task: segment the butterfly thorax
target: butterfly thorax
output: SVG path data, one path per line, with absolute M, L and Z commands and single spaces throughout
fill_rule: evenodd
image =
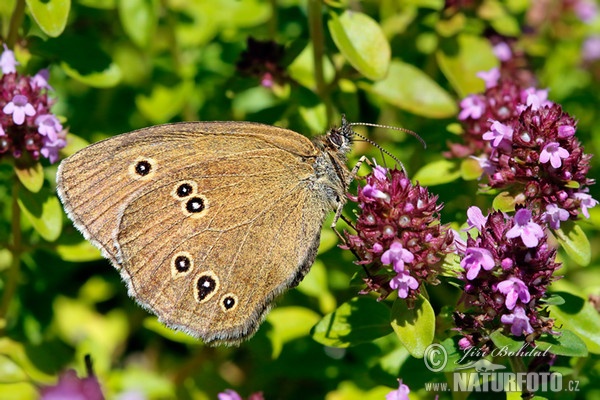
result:
M 346 165 L 347 155 L 351 147 L 352 132 L 347 124 L 343 123 L 341 127 L 331 129 L 326 135 L 318 137 L 313 140 L 315 147 L 319 150 L 319 154 L 315 160 L 314 167 L 317 179 L 315 185 L 319 187 L 318 192 L 324 194 L 327 202 L 334 210 L 344 201 L 350 173 Z

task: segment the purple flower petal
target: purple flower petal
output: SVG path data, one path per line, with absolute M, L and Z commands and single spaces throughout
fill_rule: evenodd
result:
M 462 110 L 459 114 L 458 119 L 461 120 L 465 120 L 468 118 L 476 119 L 480 118 L 483 114 L 486 106 L 485 103 L 479 95 L 470 95 L 463 99 L 460 103 Z
M 470 227 L 475 227 L 481 231 L 486 223 L 487 221 L 487 217 L 484 217 L 482 211 L 476 206 L 470 206 L 467 211 L 467 222 Z
M 500 77 L 500 71 L 498 68 L 494 68 L 489 71 L 482 71 L 477 73 L 476 76 L 484 80 L 486 89 L 492 88 L 496 86 Z
M 382 254 L 381 258 L 381 262 L 385 265 L 393 265 L 393 269 L 397 272 L 400 272 L 404 270 L 404 263 L 410 263 L 414 261 L 414 255 L 409 251 L 403 248 L 402 244 L 398 242 L 394 242 L 387 251 Z
M 563 209 L 559 207 L 555 204 L 548 204 L 546 207 L 546 212 L 544 213 L 544 217 L 545 221 L 549 224 L 552 229 L 560 229 L 560 222 L 568 220 L 570 215 L 568 211 Z
M 409 396 L 408 395 L 410 391 L 409 387 L 401 382 L 403 380 L 399 380 L 399 387 L 398 389 L 391 392 L 386 395 L 386 400 L 409 400 Z
M 482 268 L 488 271 L 495 267 L 495 261 L 490 251 L 484 248 L 470 247 L 466 249 L 465 256 L 461 261 L 461 265 L 467 272 L 466 276 L 468 280 L 472 280 L 476 278 Z
M 409 289 L 415 290 L 419 286 L 418 282 L 415 278 L 411 276 L 409 272 L 405 271 L 399 271 L 395 277 L 390 280 L 390 287 L 395 290 L 398 290 L 398 298 L 404 298 L 408 297 Z
M 496 286 L 499 292 L 505 295 L 505 306 L 510 310 L 514 310 L 517 300 L 521 300 L 522 304 L 527 304 L 531 299 L 531 297 L 527 287 L 524 282 L 517 278 L 512 277 L 501 282 Z
M 520 237 L 527 248 L 532 248 L 537 246 L 540 238 L 544 237 L 544 232 L 541 226 L 532 221 L 531 220 L 532 215 L 530 210 L 526 209 L 519 209 L 516 213 L 514 219 L 515 225 L 506 233 L 506 237 L 510 239 Z
M 541 151 L 539 159 L 541 163 L 546 163 L 549 161 L 553 168 L 557 168 L 561 167 L 562 163 L 562 159 L 565 159 L 569 157 L 569 152 L 565 149 L 561 147 L 558 142 L 550 142 L 544 146 L 543 150 Z
M 0 56 L 0 68 L 3 74 L 16 73 L 16 65 L 20 64 L 16 60 L 13 51 L 9 50 L 5 43 L 4 45 L 4 50 Z
M 530 324 L 529 319 L 526 314 L 524 309 L 520 306 L 516 306 L 511 314 L 502 315 L 501 320 L 502 323 L 511 325 L 511 333 L 516 336 L 520 336 L 523 334 L 529 334 L 533 332 L 533 329 Z

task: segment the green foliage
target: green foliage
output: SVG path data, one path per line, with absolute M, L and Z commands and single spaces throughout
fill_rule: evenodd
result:
M 478 193 L 481 166 L 471 158 L 449 160 L 442 155 L 463 133 L 456 123 L 462 97 L 484 90 L 484 82 L 476 74 L 499 65 L 487 34 L 492 29 L 514 40 L 543 87 L 551 88 L 549 96 L 578 120 L 577 136 L 589 154 L 600 151 L 600 126 L 597 121 L 600 63 L 582 58 L 583 40 L 600 32 L 600 18 L 585 24 L 560 0 L 561 10 L 544 10 L 533 1 L 483 1 L 467 7 L 452 7 L 463 2 L 432 0 L 348 2 L 237 0 L 1 0 L 0 5 L 0 42 L 15 50 L 21 72 L 31 75 L 48 66 L 55 112 L 70 132 L 61 159 L 103 138 L 151 125 L 184 120 L 245 120 L 285 126 L 311 137 L 339 124 L 342 113 L 350 120 L 404 127 L 418 133 L 428 145 L 426 150 L 411 136 L 392 130 L 354 128 L 402 161 L 410 177 L 440 197 L 442 223 L 464 226 L 468 206 L 513 211 L 518 200 L 508 192 Z M 411 398 L 467 398 L 467 393 L 426 390 L 426 383 L 447 383 L 462 357 L 452 317 L 462 293 L 454 272 L 447 271 L 412 303 L 394 296 L 381 300 L 362 294 L 364 274 L 353 255 L 337 246 L 337 238 L 325 222 L 319 255 L 314 267 L 299 287 L 282 296 L 254 338 L 238 347 L 211 348 L 182 333 L 168 329 L 129 298 L 118 274 L 68 221 L 55 193 L 56 165 L 23 157 L 14 160 L 6 155 L 0 161 L 0 399 L 36 399 L 42 386 L 55 384 L 63 371 L 74 368 L 80 377 L 87 375 L 83 356 L 90 355 L 106 398 L 138 394 L 148 399 L 214 399 L 228 387 L 245 396 L 262 390 L 266 399 L 380 399 L 398 387 L 398 378 L 411 387 Z M 558 335 L 527 339 L 558 356 L 549 369 L 579 383 L 578 398 L 593 399 L 600 391 L 600 319 L 598 311 L 600 288 L 600 209 L 594 208 L 589 220 L 563 223 L 553 234 L 563 268 L 558 271 L 563 283 L 546 303 Z M 391 162 L 378 148 L 357 139 L 348 166 L 364 155 L 382 164 Z M 526 342 L 495 330 L 489 338 L 498 347 L 517 352 Z M 447 354 L 447 365 L 437 373 L 426 367 L 433 342 Z M 281 56 L 250 49 L 249 37 L 281 44 Z M 523 373 L 509 357 L 486 357 L 490 361 Z M 597 159 L 593 158 L 588 176 L 600 177 Z M 544 398 L 560 398 L 564 393 L 543 392 Z M 352 219 L 356 211 L 347 205 L 344 214 Z M 499 394 L 503 398 L 520 398 L 521 393 Z M 599 200 L 600 191 L 594 186 L 589 194 Z M 252 67 L 244 69 L 242 59 L 253 61 Z M 356 182 L 348 191 L 356 193 Z

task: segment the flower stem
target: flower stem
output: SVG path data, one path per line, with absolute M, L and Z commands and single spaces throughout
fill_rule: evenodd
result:
M 521 373 L 526 373 L 527 369 L 524 362 L 522 357 L 514 356 L 508 358 L 510 364 L 513 372 L 516 374 Z M 526 385 L 522 389 L 521 399 L 528 399 L 533 397 L 533 393 L 529 391 L 528 387 Z
M 316 92 L 326 106 L 327 123 L 330 125 L 333 112 L 332 105 L 328 93 L 324 77 L 323 65 L 324 47 L 324 38 L 322 22 L 322 0 L 309 0 L 308 5 L 309 28 L 313 50 L 314 73 L 316 85 Z
M 0 300 L 0 336 L 3 335 L 7 325 L 7 315 L 11 301 L 16 291 L 20 274 L 20 258 L 22 250 L 22 243 L 20 219 L 20 210 L 17 199 L 20 186 L 20 182 L 15 175 L 13 186 L 12 197 L 12 217 L 11 221 L 12 227 L 12 259 L 10 268 L 8 269 L 2 297 Z
M 9 26 L 9 30 L 6 41 L 7 46 L 12 49 L 14 46 L 18 38 L 18 33 L 23 21 L 25 10 L 25 0 L 17 0 L 13 13 L 11 17 Z

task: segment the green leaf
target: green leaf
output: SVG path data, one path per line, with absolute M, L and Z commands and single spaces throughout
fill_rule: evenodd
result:
M 61 60 L 60 66 L 68 76 L 92 87 L 103 88 L 115 86 L 121 79 L 121 71 L 111 58 L 100 46 L 97 40 L 83 35 L 64 34 L 57 38 L 45 41 L 37 40 L 31 40 L 31 51 L 45 57 Z
M 492 206 L 495 210 L 506 212 L 511 212 L 515 210 L 515 206 L 516 200 L 509 192 L 505 191 L 500 193 L 495 197 L 493 201 Z
M 476 76 L 477 72 L 486 71 L 498 66 L 498 61 L 494 54 L 489 41 L 484 38 L 463 34 L 459 36 L 456 44 L 457 48 L 449 49 L 445 51 L 442 49 L 438 50 L 436 54 L 438 62 L 442 71 L 457 92 L 461 98 L 469 94 L 481 92 L 485 89 L 484 81 Z
M 272 355 L 273 359 L 277 358 L 281 353 L 284 344 L 301 337 L 308 336 L 310 333 L 311 327 L 319 321 L 319 314 L 307 308 L 301 307 L 279 307 L 270 312 L 266 320 L 271 324 L 272 328 L 267 334 L 271 341 L 273 350 Z
M 29 157 L 24 157 L 15 160 L 15 172 L 19 180 L 27 190 L 33 193 L 39 192 L 43 185 L 44 181 L 44 172 L 40 163 L 36 161 L 28 160 L 25 162 L 21 161 Z
M 191 336 L 181 331 L 175 330 L 170 328 L 159 322 L 157 318 L 153 316 L 143 319 L 143 326 L 147 329 L 164 337 L 165 338 L 174 342 L 192 345 L 197 345 L 201 343 L 198 339 Z
M 426 164 L 414 174 L 413 180 L 424 186 L 431 186 L 453 182 L 461 176 L 461 171 L 457 169 L 457 163 L 448 160 L 443 159 Z
M 455 116 L 457 112 L 457 106 L 455 100 L 437 83 L 422 71 L 412 65 L 398 61 L 392 61 L 388 74 L 386 78 L 377 82 L 372 85 L 361 84 L 360 86 L 372 93 L 379 96 L 388 103 L 417 115 L 433 118 L 445 118 Z
M 588 351 L 585 342 L 576 334 L 569 330 L 563 329 L 558 329 L 559 335 L 545 335 L 535 341 L 536 346 L 540 351 L 544 351 L 561 356 L 574 357 L 588 357 Z
M 460 167 L 461 175 L 463 179 L 468 181 L 477 179 L 481 177 L 483 171 L 478 161 L 472 158 L 467 158 L 462 160 Z
M 549 309 L 551 313 L 550 316 L 556 319 L 556 326 L 561 326 L 566 330 L 571 331 L 580 337 L 587 347 L 588 351 L 595 354 L 600 354 L 600 316 L 592 304 L 588 301 L 574 294 L 566 292 L 558 292 L 554 294 L 560 295 L 565 300 L 564 304 L 558 305 L 551 305 Z
M 394 303 L 391 313 L 391 325 L 398 338 L 412 356 L 418 358 L 422 359 L 428 346 L 433 343 L 435 328 L 435 313 L 429 302 L 421 293 L 414 303 L 414 307 L 409 309 L 405 300 L 398 298 Z
M 569 221 L 562 222 L 560 228 L 553 231 L 558 241 L 570 258 L 578 264 L 582 266 L 586 266 L 590 264 L 591 258 L 591 245 L 584 231 L 573 221 L 569 220 Z
M 24 215 L 29 221 L 34 229 L 46 240 L 51 242 L 57 239 L 60 235 L 62 228 L 62 209 L 58 199 L 55 194 L 46 188 L 42 188 L 39 192 L 35 193 L 20 191 L 17 199 L 19 207 Z
M 64 31 L 69 15 L 71 4 L 71 0 L 26 0 L 26 3 L 34 19 L 44 33 L 51 37 L 57 37 Z
M 389 68 L 390 63 L 391 51 L 390 46 L 381 28 L 377 22 L 365 14 L 354 11 L 345 11 L 340 17 L 332 13 L 328 25 L 332 38 L 337 47 L 353 67 L 366 77 L 372 80 L 379 80 L 385 78 Z
M 390 325 L 390 310 L 388 306 L 369 297 L 357 297 L 341 305 L 332 313 L 328 314 L 319 321 L 313 328 L 311 332 L 314 340 L 326 346 L 343 348 L 366 342 L 370 342 L 380 337 L 387 335 L 393 331 Z
M 119 15 L 124 31 L 136 45 L 142 48 L 146 48 L 152 41 L 157 24 L 157 4 L 156 0 L 119 0 L 118 5 Z
M 154 87 L 152 93 L 148 96 L 137 95 L 136 100 L 136 104 L 142 114 L 154 124 L 158 124 L 167 122 L 181 111 L 186 103 L 194 88 L 193 82 L 189 81 L 185 81 L 173 87 L 169 87 L 157 85 Z
M 63 260 L 73 262 L 80 262 L 93 261 L 98 260 L 103 258 L 100 252 L 97 248 L 87 241 L 84 240 L 74 244 L 62 244 L 56 246 L 56 250 L 58 254 Z

